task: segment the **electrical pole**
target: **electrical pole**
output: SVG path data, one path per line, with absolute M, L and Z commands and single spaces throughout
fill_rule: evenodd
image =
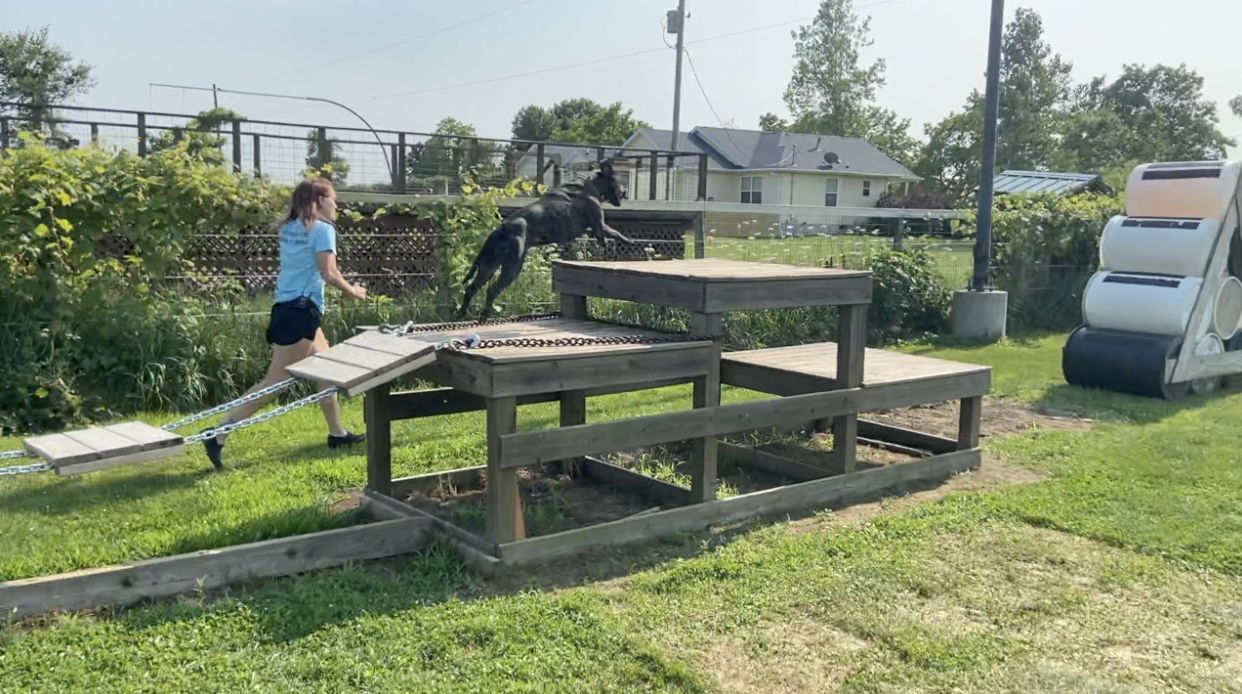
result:
M 980 292 L 986 290 L 992 240 L 993 200 L 994 196 L 993 183 L 995 172 L 1001 53 L 1001 44 L 1003 28 L 1004 0 L 992 0 L 988 63 L 986 79 L 986 89 L 983 158 L 978 193 L 976 241 L 974 251 L 974 267 L 971 287 L 973 291 Z
M 668 25 L 667 32 L 677 34 L 676 47 L 676 60 L 674 98 L 671 150 L 677 151 L 679 132 L 680 98 L 682 70 L 682 57 L 684 42 L 685 0 L 679 0 L 678 10 L 668 12 Z

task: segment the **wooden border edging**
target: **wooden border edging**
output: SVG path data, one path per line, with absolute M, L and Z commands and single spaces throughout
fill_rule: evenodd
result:
M 429 540 L 432 523 L 423 518 L 403 518 L 363 525 L 136 562 L 0 583 L 0 614 L 6 619 L 20 619 L 55 611 L 73 612 L 105 605 L 126 606 L 148 599 L 168 597 L 200 589 L 212 589 L 250 579 L 283 577 L 308 571 L 339 566 L 356 561 L 372 560 L 416 552 L 424 548 Z
M 752 493 L 628 518 L 552 535 L 521 540 L 499 545 L 500 557 L 505 567 L 537 562 L 602 546 L 616 546 L 655 538 L 679 531 L 697 529 L 754 517 L 786 512 L 805 507 L 825 507 L 840 504 L 905 483 L 932 481 L 977 468 L 981 465 L 981 449 L 974 448 L 907 463 L 902 463 Z

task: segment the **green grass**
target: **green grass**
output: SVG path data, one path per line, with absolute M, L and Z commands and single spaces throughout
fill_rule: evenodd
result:
M 483 582 L 465 571 L 452 553 L 437 545 L 415 559 L 334 570 L 114 613 L 53 619 L 0 632 L 0 691 L 45 692 L 107 691 L 636 692 L 1242 692 L 1242 429 L 1242 394 L 1227 394 L 1172 403 L 1077 391 L 1061 384 L 1058 334 L 978 348 L 911 345 L 906 350 L 995 366 L 994 392 L 1008 400 L 1094 420 L 1090 430 L 1040 428 L 984 441 L 988 457 L 1040 475 L 1039 481 L 957 493 L 934 503 L 882 504 L 877 516 L 840 513 L 677 536 L 637 550 L 568 563 L 513 585 Z M 182 460 L 68 480 L 36 475 L 0 480 L 0 574 L 7 578 L 273 536 L 347 522 L 328 508 L 365 475 L 362 452 L 327 454 L 320 415 L 313 407 L 231 438 L 229 472 L 211 476 L 198 449 Z M 429 425 L 397 424 L 396 475 L 482 463 L 482 415 L 469 413 Z M 689 390 L 677 388 L 592 401 L 591 421 L 689 406 Z M 522 429 L 555 425 L 555 405 L 522 409 Z M 345 406 L 349 424 L 361 421 L 357 400 Z M 752 396 L 730 390 L 728 400 Z

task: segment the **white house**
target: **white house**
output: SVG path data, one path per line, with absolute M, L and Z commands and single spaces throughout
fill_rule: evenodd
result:
M 677 151 L 708 155 L 707 196 L 709 201 L 763 205 L 870 208 L 893 185 L 907 186 L 921 178 L 864 140 L 821 135 L 698 127 L 678 137 Z M 605 157 L 612 159 L 630 199 L 695 201 L 698 189 L 699 156 L 676 157 L 670 169 L 666 154 L 672 147 L 672 130 L 644 129 L 635 132 L 621 147 L 603 147 Z M 558 165 L 563 183 L 585 176 L 599 157 L 600 148 L 591 146 L 544 145 L 545 169 L 542 179 L 545 184 L 554 185 L 552 164 Z M 536 179 L 536 156 L 533 148 L 519 156 L 516 175 Z M 651 151 L 657 151 L 656 195 L 651 197 Z
M 893 185 L 907 186 L 920 180 L 918 176 L 862 139 L 809 134 L 701 127 L 697 127 L 678 137 L 677 151 L 708 154 L 707 195 L 709 201 L 753 204 L 828 207 L 873 207 L 880 196 Z M 657 176 L 657 199 L 694 200 L 698 181 L 698 159 L 693 157 L 681 157 L 674 163 L 671 196 L 665 196 L 665 161 L 660 161 Z M 671 150 L 672 130 L 640 129 L 619 148 L 632 157 L 638 150 Z M 649 199 L 650 168 L 641 165 L 633 174 L 629 188 L 630 197 L 638 200 Z

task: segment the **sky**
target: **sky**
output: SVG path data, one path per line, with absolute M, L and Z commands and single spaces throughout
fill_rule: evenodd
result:
M 79 105 L 192 114 L 212 106 L 212 93 L 152 86 L 156 83 L 330 98 L 345 103 L 379 129 L 431 132 L 440 119 L 451 116 L 475 126 L 480 136 L 505 138 L 516 110 L 531 103 L 548 106 L 564 98 L 587 97 L 606 104 L 619 101 L 657 128 L 672 126 L 675 56 L 661 22 L 677 0 L 477 0 L 455 3 L 442 0 L 216 0 L 6 0 L 0 30 L 48 27 L 51 40 L 94 67 L 97 87 L 76 101 Z M 1227 100 L 1242 92 L 1242 73 L 1235 57 L 1237 30 L 1242 24 L 1242 3 L 1235 0 L 1010 0 L 1005 7 L 1006 23 L 1020 6 L 1041 14 L 1048 43 L 1073 65 L 1076 81 L 1117 74 L 1126 63 L 1187 65 L 1205 78 L 1204 94 L 1218 105 L 1223 131 L 1242 143 L 1242 120 L 1230 115 Z M 819 0 L 688 0 L 680 118 L 682 130 L 726 122 L 753 129 L 764 112 L 788 115 L 781 97 L 793 67 L 791 30 L 813 19 Z M 854 0 L 859 15 L 870 16 L 872 41 L 863 58 L 886 60 L 886 81 L 878 102 L 912 121 L 913 134 L 923 140 L 923 127 L 961 108 L 972 88 L 984 89 L 990 0 Z M 359 126 L 350 113 L 325 103 L 225 94 L 219 102 L 251 118 L 330 126 Z M 1242 158 L 1242 145 L 1229 154 Z

